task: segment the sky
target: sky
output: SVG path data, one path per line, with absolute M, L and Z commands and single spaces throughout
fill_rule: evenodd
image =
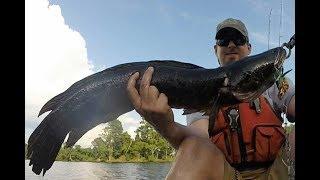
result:
M 175 60 L 192 63 L 207 68 L 217 68 L 218 64 L 213 48 L 216 25 L 223 20 L 230 17 L 239 19 L 245 23 L 249 33 L 249 37 L 252 48 L 251 55 L 258 54 L 268 50 L 268 33 L 269 15 L 271 8 L 270 39 L 269 48 L 278 47 L 280 38 L 280 45 L 284 42 L 288 41 L 295 32 L 295 5 L 293 0 L 282 0 L 282 21 L 280 25 L 281 0 L 272 0 L 268 1 L 260 0 L 200 1 L 164 0 L 149 1 L 145 0 L 94 0 L 88 1 L 80 0 L 26 0 L 25 15 L 25 36 L 26 74 L 25 79 L 26 83 L 25 90 L 25 138 L 26 142 L 33 131 L 47 114 L 37 117 L 39 110 L 49 99 L 62 92 L 75 82 L 89 75 L 119 64 L 138 61 L 159 60 Z M 141 117 L 133 111 L 119 117 L 125 130 L 134 137 L 134 131 L 139 124 Z M 99 136 L 106 124 L 101 124 L 84 135 L 77 143 L 84 147 L 89 147 L 93 139 Z M 293 48 L 292 54 L 283 66 L 285 70 L 293 69 L 287 76 L 295 83 L 295 52 Z M 185 126 L 186 122 L 181 110 L 174 110 L 175 121 Z

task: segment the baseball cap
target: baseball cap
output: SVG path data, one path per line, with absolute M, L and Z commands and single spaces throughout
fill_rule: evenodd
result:
M 216 34 L 215 38 L 217 39 L 217 38 L 220 34 L 221 30 L 225 28 L 233 28 L 239 31 L 240 33 L 246 37 L 249 42 L 248 32 L 247 29 L 245 25 L 242 21 L 241 21 L 237 19 L 229 18 L 227 19 L 226 19 L 217 25 Z

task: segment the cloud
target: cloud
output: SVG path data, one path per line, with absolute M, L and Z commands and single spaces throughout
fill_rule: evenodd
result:
M 124 131 L 127 131 L 131 137 L 132 138 L 134 138 L 136 134 L 135 133 L 134 131 L 140 126 L 140 121 L 141 123 L 142 119 L 135 111 L 133 111 L 122 115 L 117 119 L 122 123 Z
M 135 132 L 134 132 L 140 125 L 141 117 L 137 116 L 137 113 L 133 111 L 132 111 L 118 117 L 117 119 L 121 122 L 123 127 L 123 131 L 127 131 L 131 138 L 135 138 Z M 85 148 L 89 147 L 93 147 L 92 146 L 91 142 L 96 138 L 100 137 L 100 133 L 101 135 L 103 133 L 103 129 L 107 126 L 107 123 L 105 123 L 97 126 L 86 133 L 76 144 L 76 145 L 80 145 L 80 146 Z
M 186 20 L 190 19 L 191 17 L 189 13 L 185 12 L 180 12 L 178 15 Z
M 275 1 L 271 3 L 270 1 L 258 0 L 247 0 L 247 1 L 252 7 L 253 11 L 259 14 L 263 14 L 267 16 L 269 16 L 270 11 L 272 7 L 272 12 L 271 21 L 273 22 L 277 22 L 277 24 L 278 24 L 280 20 L 279 19 L 281 11 L 281 7 L 280 2 L 282 1 Z M 290 26 L 294 26 L 294 13 L 294 8 L 289 10 L 286 8 L 293 8 L 288 6 L 287 2 L 283 1 L 282 4 L 282 15 L 283 27 Z M 291 11 L 293 12 L 293 13 L 289 14 L 287 13 Z
M 269 12 L 271 8 L 271 6 L 267 1 L 259 0 L 247 0 L 249 3 L 253 8 L 253 10 L 260 13 L 260 12 L 265 13 L 265 12 Z
M 250 33 L 252 37 L 256 42 L 264 45 L 268 45 L 268 39 L 267 35 L 266 35 L 262 33 L 256 32 L 252 32 Z M 276 40 L 270 38 L 269 44 L 270 46 L 270 48 L 278 46 L 278 44 Z
M 79 32 L 72 30 L 69 26 L 65 24 L 64 18 L 61 13 L 61 8 L 57 5 L 49 5 L 48 0 L 27 0 L 25 7 L 25 92 L 25 128 L 29 130 L 25 132 L 28 134 L 30 130 L 34 130 L 38 124 L 42 121 L 46 114 L 43 115 L 39 118 L 37 118 L 38 113 L 41 108 L 49 99 L 62 92 L 72 85 L 75 82 L 93 73 L 93 66 L 88 59 L 87 54 L 86 42 Z M 26 138 L 30 136 L 26 134 Z
M 101 136 L 99 135 L 103 133 L 103 129 L 107 126 L 107 123 L 103 123 L 105 124 L 101 124 L 97 126 L 89 131 L 79 139 L 77 143 L 74 145 L 79 145 L 84 148 L 88 148 L 93 146 L 92 145 L 91 142 L 95 139 Z
M 176 13 L 176 16 L 183 19 L 185 21 L 187 21 L 191 23 L 198 24 L 215 24 L 219 23 L 220 20 L 224 18 L 217 17 L 203 16 L 204 15 L 193 14 L 185 11 L 181 11 Z
M 174 18 L 173 20 L 172 8 L 169 6 L 162 3 L 158 3 L 157 6 L 159 7 L 157 7 L 160 14 L 167 23 L 173 23 Z

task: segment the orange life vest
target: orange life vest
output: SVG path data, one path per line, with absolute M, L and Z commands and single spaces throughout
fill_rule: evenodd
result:
M 274 161 L 285 139 L 285 131 L 282 125 L 282 119 L 275 114 L 271 106 L 265 97 L 261 96 L 259 98 L 260 112 L 249 103 L 242 103 L 235 106 L 224 107 L 219 110 L 213 129 L 213 135 L 210 139 L 224 154 L 228 162 L 234 167 L 240 167 L 247 164 L 261 163 L 270 162 L 270 163 Z M 230 113 L 231 109 L 233 113 L 237 112 L 239 116 L 237 121 L 231 120 Z

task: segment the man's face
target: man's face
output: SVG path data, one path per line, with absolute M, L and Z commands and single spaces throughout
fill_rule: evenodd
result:
M 219 35 L 217 38 L 217 43 L 214 47 L 215 53 L 217 57 L 220 62 L 220 65 L 223 66 L 232 62 L 236 61 L 245 57 L 249 55 L 251 51 L 251 45 L 247 42 L 246 42 L 245 38 L 238 30 L 231 28 L 227 28 L 220 30 Z M 244 44 L 242 43 L 245 42 Z

